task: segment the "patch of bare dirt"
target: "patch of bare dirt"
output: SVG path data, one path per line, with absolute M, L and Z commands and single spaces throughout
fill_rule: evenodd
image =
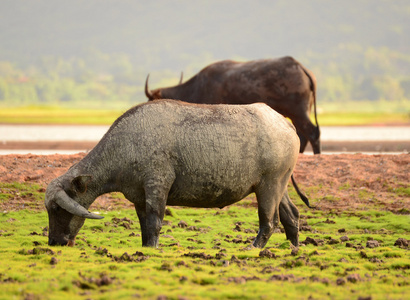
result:
M 341 211 L 359 209 L 377 208 L 386 209 L 395 212 L 408 214 L 410 210 L 409 186 L 410 178 L 410 154 L 390 155 L 368 155 L 359 154 L 317 155 L 312 156 L 306 155 L 300 155 L 294 172 L 296 180 L 307 190 L 307 194 L 319 199 L 311 203 L 321 209 L 332 209 Z
M 345 154 L 327 155 L 305 155 L 301 154 L 294 173 L 296 181 L 311 200 L 312 205 L 322 209 L 339 211 L 361 209 L 366 209 L 370 207 L 384 209 L 399 213 L 409 214 L 410 210 L 410 200 L 408 194 L 410 178 L 410 154 L 388 155 Z M 50 181 L 66 172 L 68 168 L 82 159 L 86 153 L 79 153 L 72 155 L 0 155 L 0 182 L 4 183 L 21 182 L 28 182 L 40 184 L 40 193 L 44 191 Z M 110 196 L 104 195 L 97 200 L 94 206 L 109 210 L 118 208 L 118 205 L 133 207 L 130 202 L 119 199 L 114 199 Z M 29 203 L 33 201 L 30 197 L 17 197 L 13 199 L 0 202 L 1 211 L 20 209 L 25 202 Z M 294 199 L 294 203 L 300 203 L 299 199 Z

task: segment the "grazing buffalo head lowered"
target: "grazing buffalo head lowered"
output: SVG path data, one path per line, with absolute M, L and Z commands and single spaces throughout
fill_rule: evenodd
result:
M 263 103 L 248 105 L 200 105 L 171 100 L 158 100 L 139 105 L 129 110 L 116 120 L 98 144 L 80 161 L 71 167 L 66 173 L 52 181 L 47 187 L 45 202 L 49 218 L 49 245 L 74 245 L 76 237 L 86 219 L 102 219 L 99 215 L 87 210 L 99 195 L 111 192 L 120 192 L 134 204 L 140 222 L 143 246 L 157 247 L 166 205 L 212 208 L 221 208 L 239 201 L 251 193 L 255 193 L 258 202 L 259 232 L 254 242 L 255 247 L 264 247 L 279 221 L 283 224 L 288 239 L 297 247 L 298 241 L 299 212 L 288 196 L 287 187 L 298 157 L 299 141 L 294 128 L 286 119 Z
M 314 153 L 317 154 L 321 152 L 320 141 L 320 133 L 316 111 L 316 80 L 314 74 L 290 56 L 276 59 L 257 60 L 246 62 L 237 62 L 228 60 L 217 62 L 206 67 L 185 83 L 171 87 L 152 90 L 148 88 L 148 76 L 145 85 L 145 94 L 149 100 L 162 99 L 176 99 L 193 103 L 222 104 L 248 104 L 258 102 L 263 102 L 267 104 L 278 112 L 292 120 L 300 139 L 300 152 L 304 151 L 308 141 L 311 143 Z M 316 126 L 311 122 L 309 115 L 313 105 Z
M 86 218 L 95 219 L 100 219 L 104 217 L 89 212 L 81 204 L 83 196 L 89 197 L 87 193 L 87 183 L 91 180 L 91 176 L 79 176 L 71 178 L 73 176 L 67 175 L 69 176 L 63 176 L 52 181 L 47 188 L 45 199 L 45 205 L 47 209 L 49 217 L 49 245 L 74 245 L 75 237 L 81 228 Z

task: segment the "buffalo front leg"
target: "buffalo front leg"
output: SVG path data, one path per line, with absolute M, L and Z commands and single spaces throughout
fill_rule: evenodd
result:
M 165 210 L 165 202 L 163 208 L 162 208 L 155 204 L 147 204 L 146 225 L 146 232 L 145 245 L 143 240 L 143 246 L 152 247 L 158 248 L 159 242 L 159 237 Z
M 286 190 L 285 193 L 280 204 L 279 208 L 280 220 L 285 230 L 286 235 L 287 239 L 291 241 L 292 244 L 296 247 L 298 247 L 299 227 L 299 212 L 297 208 L 291 201 Z
M 142 247 L 158 247 L 159 243 L 159 238 L 160 232 L 162 225 L 162 221 L 164 214 L 165 209 L 154 209 L 151 205 L 147 205 L 146 211 L 141 211 L 137 212 L 138 217 L 140 222 L 142 239 Z
M 147 245 L 148 233 L 146 223 L 146 217 L 145 206 L 141 207 L 137 207 L 137 205 L 135 205 L 136 211 L 137 211 L 137 215 L 139 219 L 141 230 L 142 241 L 142 245 L 145 246 Z
M 162 221 L 164 217 L 167 197 L 169 189 L 165 188 L 163 182 L 160 181 L 159 184 L 147 184 L 145 187 L 145 210 L 138 211 L 138 216 L 140 220 L 142 233 L 142 238 L 143 246 L 150 247 L 158 247 L 159 243 L 159 239 L 160 231 L 162 227 Z

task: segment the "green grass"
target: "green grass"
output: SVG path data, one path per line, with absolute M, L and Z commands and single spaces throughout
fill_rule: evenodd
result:
M 410 197 L 410 187 L 402 186 L 404 187 L 393 188 L 389 188 L 389 192 L 390 191 L 398 195 L 399 196 L 406 196 Z
M 0 108 L 0 123 L 7 124 L 72 124 L 95 125 L 107 125 L 112 123 L 121 115 L 124 110 L 94 109 L 73 108 L 57 107 L 51 107 L 32 106 L 28 107 L 8 108 Z
M 106 217 L 102 220 L 87 220 L 80 232 L 75 247 L 52 247 L 47 245 L 47 232 L 45 228 L 48 224 L 46 212 L 25 210 L 0 214 L 0 254 L 4 263 L 0 264 L 0 284 L 2 292 L 0 299 L 21 299 L 27 297 L 34 299 L 128 299 L 136 297 L 154 299 L 161 295 L 174 299 L 183 296 L 189 299 L 267 299 L 278 298 L 301 299 L 353 299 L 370 296 L 374 299 L 409 299 L 410 258 L 408 250 L 393 245 L 398 238 L 410 238 L 409 215 L 397 215 L 384 211 L 355 211 L 335 214 L 300 207 L 302 218 L 313 230 L 300 232 L 301 243 L 308 237 L 320 241 L 317 246 L 310 244 L 301 247 L 296 255 L 291 255 L 290 243 L 286 241 L 284 233 L 274 233 L 266 246 L 276 258 L 259 257 L 260 249 L 249 247 L 258 229 L 257 209 L 246 200 L 224 209 L 195 209 L 175 207 L 169 209 L 161 233 L 159 249 L 141 248 L 140 228 L 134 209 L 124 209 L 101 213 Z M 366 248 L 367 240 L 377 240 L 380 247 Z M 178 225 L 181 220 L 189 226 L 183 229 Z M 349 241 L 341 242 L 341 236 L 349 236 Z M 346 232 L 338 233 L 342 227 Z
M 341 126 L 358 125 L 387 124 L 410 124 L 410 105 L 406 103 L 370 102 L 350 102 L 342 103 L 324 103 L 319 106 L 318 113 L 318 119 L 320 126 L 333 126 L 337 125 Z M 115 109 L 101 108 L 81 108 L 61 107 L 39 106 L 29 106 L 25 107 L 4 107 L 0 108 L 0 123 L 7 124 L 80 124 L 109 125 L 126 110 L 123 107 Z
M 0 203 L 5 203 L 12 199 L 27 199 L 29 200 L 24 202 L 31 206 L 38 206 L 38 204 L 44 201 L 44 193 L 45 189 L 39 185 L 35 183 L 19 183 L 15 182 L 11 183 L 0 183 Z
M 334 112 L 332 113 L 321 113 L 318 117 L 318 121 L 320 126 L 338 126 L 371 125 L 382 124 L 380 125 L 391 124 L 410 124 L 410 115 L 405 113 L 400 113 L 364 112 L 358 112 L 360 113 L 352 112 Z
M 330 102 L 318 103 L 318 120 L 320 125 L 325 126 L 337 126 L 363 125 L 386 124 L 410 124 L 410 103 L 407 101 L 384 101 L 348 101 Z

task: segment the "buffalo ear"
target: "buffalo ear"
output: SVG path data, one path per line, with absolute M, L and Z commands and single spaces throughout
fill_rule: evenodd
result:
M 153 94 L 154 100 L 158 99 L 162 99 L 163 98 L 162 95 L 161 90 L 156 90 L 158 91 L 154 91 Z
M 78 193 L 85 193 L 87 190 L 88 183 L 92 180 L 92 176 L 90 175 L 80 175 L 72 179 L 71 184 L 74 190 Z

